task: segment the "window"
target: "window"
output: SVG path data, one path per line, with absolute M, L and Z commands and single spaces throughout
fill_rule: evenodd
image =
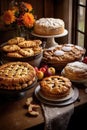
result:
M 86 48 L 87 51 L 87 23 L 86 25 L 87 21 L 87 0 L 73 0 L 73 8 L 71 9 L 73 9 L 72 13 L 73 11 L 72 18 L 72 43 L 75 44 L 79 45 Z M 87 52 L 86 53 L 87 55 Z

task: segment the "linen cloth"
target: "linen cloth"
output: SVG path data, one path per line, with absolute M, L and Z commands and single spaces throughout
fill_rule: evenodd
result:
M 43 104 L 41 104 L 44 114 L 45 120 L 45 126 L 44 130 L 67 130 L 68 125 L 71 117 L 74 112 L 74 104 L 71 104 L 67 106 L 59 107 L 50 106 Z

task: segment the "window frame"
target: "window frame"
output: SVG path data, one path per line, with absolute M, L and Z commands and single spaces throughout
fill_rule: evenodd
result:
M 87 23 L 86 25 L 87 21 L 87 0 L 86 1 L 86 6 L 82 5 L 83 4 L 78 4 L 79 0 L 72 0 L 72 30 L 71 37 L 71 41 L 73 44 L 77 44 L 77 40 L 78 40 L 77 36 L 77 32 L 81 32 L 79 33 L 84 34 L 84 46 L 87 51 Z M 85 7 L 85 27 L 84 32 L 81 31 L 77 29 L 78 25 L 78 11 L 79 5 L 81 7 Z M 86 50 L 86 54 L 87 56 L 87 52 Z

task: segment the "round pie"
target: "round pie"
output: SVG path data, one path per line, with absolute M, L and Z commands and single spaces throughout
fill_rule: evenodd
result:
M 51 66 L 58 67 L 60 69 L 62 69 L 67 63 L 79 60 L 81 60 L 82 57 L 85 53 L 85 49 L 79 46 L 78 46 L 71 44 L 62 44 L 64 45 L 59 45 L 55 47 L 52 47 L 48 49 L 45 49 L 43 53 L 43 62 L 45 62 L 51 65 Z
M 34 68 L 29 63 L 25 62 L 11 62 L 4 64 L 1 66 L 0 67 L 0 89 L 15 90 L 19 90 L 27 87 L 33 83 L 36 79 L 36 73 Z
M 64 68 L 62 72 L 63 75 L 68 78 L 72 81 L 78 81 L 76 82 L 80 81 L 78 82 L 85 81 L 87 82 L 87 64 L 86 64 L 82 62 L 76 61 L 77 62 L 72 62 L 67 64 Z
M 64 97 L 68 95 L 70 91 L 70 89 L 72 85 L 69 79 L 62 76 L 55 75 L 53 76 L 45 77 L 40 83 L 40 87 L 41 89 L 40 90 L 43 95 L 49 98 L 49 97 L 56 98 L 60 98 Z

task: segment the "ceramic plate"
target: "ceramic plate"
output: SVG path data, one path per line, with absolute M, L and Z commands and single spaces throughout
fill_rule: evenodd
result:
M 43 103 L 48 105 L 55 106 L 65 106 L 73 103 L 77 100 L 79 96 L 79 92 L 77 88 L 75 86 L 73 90 L 74 92 L 73 96 L 69 99 L 62 102 L 57 101 L 53 102 L 55 101 L 49 101 L 44 98 L 40 96 L 39 91 L 36 87 L 35 91 L 35 95 L 38 100 Z
M 58 102 L 62 102 L 67 100 L 71 98 L 73 96 L 74 92 L 72 88 L 70 89 L 70 93 L 65 97 L 59 99 L 55 99 L 50 97 L 49 98 L 44 96 L 41 92 L 40 89 L 40 85 L 38 85 L 36 89 L 36 90 L 40 96 L 41 97 L 48 101 Z

